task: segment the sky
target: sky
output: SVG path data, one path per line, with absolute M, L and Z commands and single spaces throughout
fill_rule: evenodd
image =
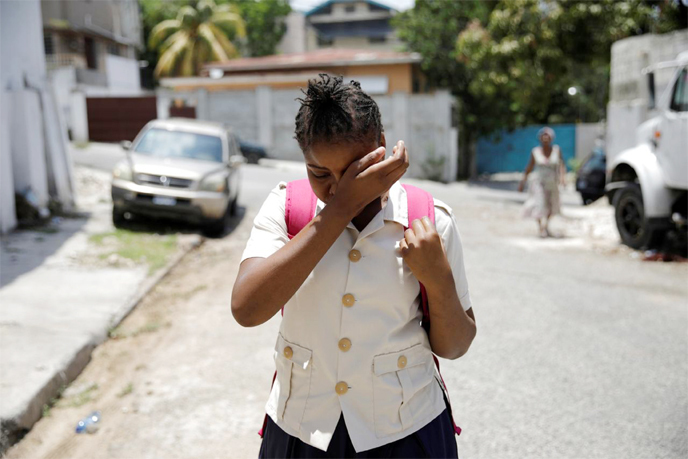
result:
M 309 10 L 318 5 L 325 2 L 327 0 L 290 0 L 290 4 L 293 9 L 304 12 Z M 415 0 L 374 0 L 380 3 L 390 6 L 400 11 L 402 11 L 411 8 L 413 5 Z

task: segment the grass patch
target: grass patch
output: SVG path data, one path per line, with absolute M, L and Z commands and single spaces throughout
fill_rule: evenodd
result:
M 131 336 L 138 336 L 139 334 L 156 332 L 161 326 L 162 325 L 158 322 L 150 322 L 140 327 L 133 332 L 132 332 Z
M 132 384 L 131 382 L 124 387 L 121 392 L 116 395 L 121 398 L 133 392 L 133 382 Z
M 148 333 L 152 333 L 157 331 L 164 325 L 158 322 L 149 322 L 144 325 L 138 328 L 133 331 L 129 332 L 120 327 L 114 327 L 109 330 L 108 334 L 111 339 L 124 339 L 130 337 L 135 337 L 141 334 Z M 166 322 L 165 326 L 169 327 L 171 324 Z
M 74 396 L 64 400 L 64 402 L 59 404 L 62 406 L 73 407 L 80 407 L 85 404 L 93 400 L 93 391 L 97 390 L 99 386 L 96 382 L 87 387 L 82 391 L 78 394 Z
M 113 327 L 108 330 L 108 334 L 109 338 L 114 339 L 122 339 L 127 337 L 127 333 L 123 331 L 121 327 Z
M 183 299 L 187 300 L 194 296 L 195 294 L 199 292 L 207 289 L 207 285 L 198 285 L 191 290 L 180 295 Z
M 56 406 L 57 403 L 61 397 L 67 386 L 63 384 L 58 390 L 56 395 L 50 398 L 49 402 L 45 404 L 42 409 L 42 416 L 47 417 L 51 416 L 51 412 L 52 408 Z
M 53 234 L 59 232 L 59 228 L 58 228 L 54 226 L 38 226 L 34 228 L 31 230 L 38 232 L 48 234 Z
M 117 229 L 114 231 L 90 235 L 89 240 L 93 243 L 100 246 L 106 245 L 106 238 L 114 240 L 113 248 L 108 252 L 100 255 L 100 259 L 106 259 L 113 254 L 117 254 L 119 257 L 128 259 L 138 263 L 146 263 L 149 267 L 149 274 L 153 273 L 164 266 L 177 249 L 177 239 L 176 235 L 160 235 L 134 232 L 122 229 Z

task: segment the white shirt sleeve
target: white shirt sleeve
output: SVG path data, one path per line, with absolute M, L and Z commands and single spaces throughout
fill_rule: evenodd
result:
M 451 208 L 441 201 L 435 198 L 435 221 L 436 229 L 442 240 L 453 275 L 459 299 L 464 310 L 472 308 L 463 257 L 463 250 L 460 235 L 457 224 L 452 212 Z
M 242 263 L 245 259 L 252 258 L 266 258 L 273 254 L 285 245 L 289 241 L 285 219 L 286 182 L 280 182 L 269 194 L 255 218 L 250 236 L 241 258 Z

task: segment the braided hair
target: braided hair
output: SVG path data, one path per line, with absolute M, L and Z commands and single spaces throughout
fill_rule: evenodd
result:
M 301 104 L 295 120 L 295 138 L 304 153 L 316 142 L 323 141 L 330 143 L 359 142 L 375 142 L 379 144 L 383 130 L 379 108 L 374 100 L 360 88 L 360 83 L 352 80 L 348 84 L 343 82 L 343 77 L 319 74 L 319 79 L 309 80 L 307 91 L 302 91 L 306 97 L 297 99 Z

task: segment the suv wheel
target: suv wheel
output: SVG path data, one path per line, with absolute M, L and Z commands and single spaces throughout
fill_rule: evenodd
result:
M 121 228 L 125 225 L 126 221 L 124 214 L 126 214 L 122 211 L 113 206 L 112 214 L 112 218 L 113 224 L 116 228 Z
M 213 238 L 219 238 L 223 236 L 226 230 L 230 214 L 231 208 L 231 204 L 229 204 L 226 209 L 224 215 L 220 218 L 216 220 L 206 223 L 203 227 L 203 233 L 207 236 Z

